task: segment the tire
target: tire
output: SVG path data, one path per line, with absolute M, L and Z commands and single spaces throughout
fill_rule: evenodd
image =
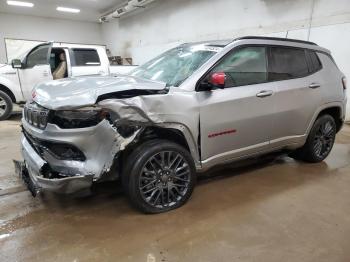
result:
M 293 158 L 307 162 L 313 163 L 317 163 L 322 161 L 328 156 L 331 151 L 335 141 L 335 137 L 337 132 L 335 120 L 332 116 L 326 114 L 319 117 L 315 122 L 309 133 L 307 140 L 305 144 L 302 148 L 298 149 L 289 156 L 293 157 Z
M 155 139 L 144 143 L 137 147 L 127 159 L 128 163 L 123 174 L 122 182 L 130 201 L 136 208 L 145 213 L 155 214 L 169 211 L 178 208 L 186 203 L 192 194 L 196 181 L 195 166 L 191 155 L 186 149 L 179 145 L 166 140 Z
M 2 91 L 0 91 L 0 121 L 8 119 L 12 111 L 13 105 L 11 98 L 4 92 Z

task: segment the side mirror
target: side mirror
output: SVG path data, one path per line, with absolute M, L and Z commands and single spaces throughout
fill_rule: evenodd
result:
M 200 86 L 200 90 L 203 91 L 210 91 L 214 88 L 218 88 L 223 89 L 225 86 L 226 78 L 226 74 L 223 72 L 213 72 L 215 73 L 211 73 L 205 80 L 201 82 Z
M 214 87 L 221 88 L 221 89 L 225 87 L 226 78 L 226 74 L 223 72 L 215 72 L 211 74 L 209 78 L 209 83 Z
M 16 69 L 16 68 L 19 69 L 23 67 L 22 63 L 20 59 L 13 59 L 11 63 L 12 65 L 12 67 Z

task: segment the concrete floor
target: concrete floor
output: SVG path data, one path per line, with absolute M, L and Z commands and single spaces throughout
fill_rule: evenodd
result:
M 89 197 L 74 199 L 47 194 L 33 199 L 15 176 L 11 160 L 19 157 L 19 116 L 14 116 L 11 121 L 0 122 L 0 261 L 178 261 L 304 261 L 350 261 L 350 129 L 348 125 L 338 136 L 336 144 L 331 154 L 325 162 L 317 164 L 298 163 L 287 157 L 280 157 L 271 162 L 266 161 L 238 169 L 230 168 L 215 171 L 201 179 L 189 203 L 175 211 L 159 215 L 143 215 L 131 208 L 117 185 L 102 186 L 99 193 Z

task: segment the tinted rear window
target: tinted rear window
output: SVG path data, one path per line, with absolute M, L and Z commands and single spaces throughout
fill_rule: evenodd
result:
M 269 81 L 276 81 L 289 79 L 301 77 L 308 75 L 309 71 L 306 59 L 305 52 L 303 49 L 297 49 L 285 47 L 272 47 L 270 52 L 269 71 Z
M 97 51 L 94 49 L 72 49 L 74 57 L 75 62 L 75 66 L 99 66 L 100 64 L 100 60 Z

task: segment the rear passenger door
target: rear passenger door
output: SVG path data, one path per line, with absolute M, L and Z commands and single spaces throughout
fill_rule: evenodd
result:
M 279 46 L 269 47 L 269 81 L 275 85 L 275 109 L 274 127 L 271 139 L 271 144 L 274 145 L 289 143 L 296 139 L 306 133 L 309 123 L 317 109 L 323 100 L 321 91 L 322 85 L 319 75 L 322 66 L 315 52 L 309 50 L 298 48 Z
M 97 50 L 93 48 L 70 48 L 70 54 L 72 70 L 72 76 L 95 75 L 108 75 L 108 64 L 103 63 L 101 62 L 99 54 Z

